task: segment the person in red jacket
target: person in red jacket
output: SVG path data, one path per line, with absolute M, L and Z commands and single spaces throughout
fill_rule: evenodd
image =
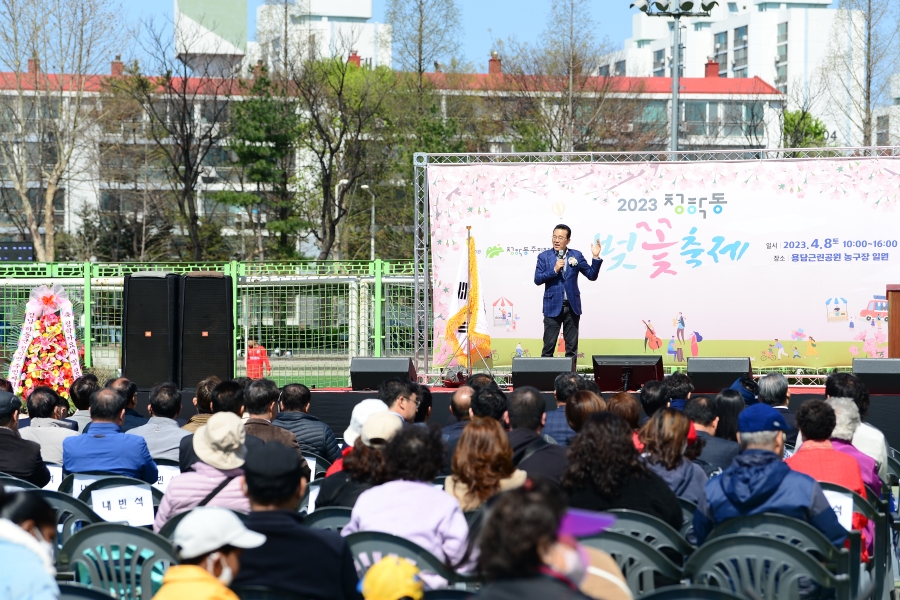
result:
M 265 368 L 267 374 L 271 374 L 271 368 L 266 349 L 261 345 L 256 343 L 255 340 L 249 340 L 248 344 L 246 368 L 247 377 L 251 379 L 260 379 L 264 377 L 263 368 Z
M 796 424 L 802 433 L 804 442 L 795 454 L 784 461 L 793 470 L 806 474 L 817 481 L 836 484 L 853 491 L 865 498 L 866 492 L 858 463 L 855 459 L 834 449 L 829 439 L 836 423 L 835 412 L 829 404 L 820 400 L 809 400 L 802 405 L 796 415 Z M 853 512 L 852 525 L 853 529 L 862 531 L 862 561 L 867 562 L 873 547 L 874 524 L 870 525 L 868 519 L 860 513 Z

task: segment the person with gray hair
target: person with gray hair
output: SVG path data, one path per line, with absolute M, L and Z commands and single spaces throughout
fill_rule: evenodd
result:
M 852 439 L 861 422 L 858 407 L 853 399 L 842 397 L 833 397 L 826 400 L 835 412 L 836 424 L 831 435 L 831 442 L 834 450 L 848 455 L 854 458 L 858 463 L 864 484 L 877 492 L 881 487 L 881 481 L 878 474 L 878 469 L 876 461 L 852 445 Z
M 789 408 L 790 394 L 788 381 L 782 373 L 772 372 L 758 379 L 759 391 L 759 400 L 773 407 L 783 416 L 789 427 L 789 431 L 785 432 L 785 444 L 793 447 L 796 443 L 799 431 L 795 422 L 795 416 Z

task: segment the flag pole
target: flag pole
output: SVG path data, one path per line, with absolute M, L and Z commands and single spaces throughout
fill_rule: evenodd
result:
M 466 306 L 466 335 L 467 357 L 467 378 L 472 376 L 471 351 L 470 323 L 471 317 L 471 304 L 470 300 L 471 292 L 471 269 L 472 265 L 467 262 L 467 271 L 466 275 L 467 281 Z M 466 226 L 467 232 L 467 254 L 471 238 L 471 226 Z

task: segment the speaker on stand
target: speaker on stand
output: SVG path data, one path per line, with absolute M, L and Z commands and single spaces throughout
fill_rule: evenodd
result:
M 154 384 L 168 381 L 176 381 L 176 374 L 179 357 L 179 339 L 178 298 L 181 278 L 174 273 L 154 272 L 138 272 L 124 276 L 123 300 L 121 369 L 122 375 L 136 384 L 141 391 L 149 390 Z
M 180 358 L 176 375 L 179 388 L 190 390 L 196 388 L 197 383 L 210 376 L 215 375 L 223 379 L 233 378 L 235 365 L 232 278 L 217 272 L 195 272 L 182 276 L 180 302 L 181 311 L 180 328 L 181 333 Z

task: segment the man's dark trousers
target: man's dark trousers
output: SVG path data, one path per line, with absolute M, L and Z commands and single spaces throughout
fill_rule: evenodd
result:
M 576 315 L 572 310 L 568 300 L 564 300 L 562 312 L 555 317 L 544 317 L 544 328 L 542 357 L 553 357 L 561 325 L 565 344 L 565 357 L 576 356 L 578 344 L 580 315 Z

